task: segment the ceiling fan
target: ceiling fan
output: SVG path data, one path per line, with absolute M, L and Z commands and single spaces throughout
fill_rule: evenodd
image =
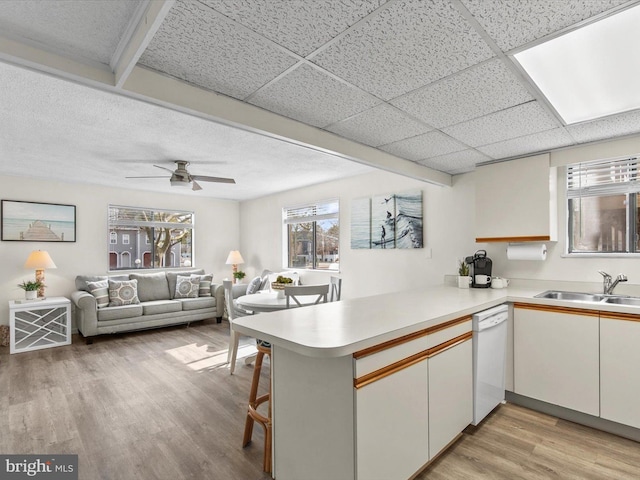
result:
M 193 191 L 201 190 L 203 188 L 196 182 L 199 181 L 235 184 L 235 180 L 230 178 L 217 177 L 198 175 L 192 175 L 188 172 L 186 167 L 189 165 L 189 162 L 181 160 L 175 160 L 177 167 L 175 170 L 171 170 L 165 167 L 157 165 L 152 166 L 171 172 L 171 177 L 163 176 L 147 176 L 125 177 L 126 178 L 170 178 L 170 182 L 171 186 L 188 187 L 191 183 Z

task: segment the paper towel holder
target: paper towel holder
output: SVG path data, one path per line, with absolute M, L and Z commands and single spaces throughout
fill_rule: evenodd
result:
M 506 252 L 508 260 L 518 260 L 541 261 L 546 260 L 547 252 L 547 248 L 546 243 L 538 242 L 513 242 L 507 244 Z

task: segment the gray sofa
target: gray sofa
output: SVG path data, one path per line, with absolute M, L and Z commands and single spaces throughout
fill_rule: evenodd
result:
M 90 337 L 99 335 L 167 326 L 214 318 L 220 323 L 224 312 L 224 290 L 221 284 L 211 283 L 210 293 L 194 298 L 176 298 L 177 276 L 204 275 L 204 270 L 190 270 L 188 271 L 168 271 L 149 273 L 132 273 L 127 275 L 101 276 L 77 276 L 75 280 L 77 291 L 73 292 L 71 297 L 75 310 L 75 316 L 78 330 L 91 344 Z M 110 279 L 117 281 L 136 280 L 137 292 L 139 303 L 119 306 L 110 306 L 90 292 L 95 283 L 89 286 L 88 282 L 103 282 Z

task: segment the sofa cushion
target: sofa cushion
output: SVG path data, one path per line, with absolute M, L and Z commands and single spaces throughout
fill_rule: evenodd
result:
M 95 282 L 87 282 L 87 291 L 93 295 L 96 298 L 97 308 L 101 308 L 105 307 L 109 305 L 109 287 L 108 280 L 104 280 Z
M 139 274 L 133 273 L 128 277 L 132 280 L 137 280 L 138 298 L 142 302 L 161 300 L 169 300 L 171 296 L 169 289 L 167 278 L 165 272 L 158 272 L 156 273 L 151 273 Z
M 201 309 L 206 308 L 212 308 L 216 307 L 216 301 L 215 297 L 199 297 L 195 298 L 178 299 L 182 305 L 182 311 L 189 311 Z
M 166 271 L 167 280 L 171 297 L 172 299 L 176 290 L 177 276 L 190 276 L 191 274 L 198 275 L 204 275 L 205 273 L 203 269 L 196 269 L 198 270 L 178 271 Z
M 142 316 L 143 312 L 143 307 L 139 304 L 135 305 L 131 305 L 110 307 L 101 309 L 97 311 L 97 317 L 98 321 L 121 320 L 121 319 L 132 318 Z
M 199 276 L 177 276 L 176 290 L 174 294 L 174 299 L 183 298 L 197 298 L 199 293 L 199 284 L 200 280 Z
M 143 310 L 143 314 L 146 315 L 161 314 L 165 313 L 180 312 L 182 308 L 180 301 L 172 300 L 157 300 L 159 301 L 154 301 L 142 303 Z
M 140 303 L 137 292 L 137 280 L 120 281 L 116 281 L 109 279 L 109 307 L 131 305 Z
M 259 276 L 257 276 L 251 280 L 247 287 L 246 292 L 247 295 L 257 293 L 260 289 L 262 282 L 262 278 Z
M 75 285 L 77 290 L 85 291 L 89 292 L 88 288 L 87 283 L 92 282 L 107 281 L 108 277 L 106 276 L 96 276 L 82 275 L 78 275 L 75 279 Z
M 192 274 L 191 277 L 198 277 L 200 282 L 199 285 L 199 289 L 198 296 L 203 297 L 211 296 L 212 294 L 211 290 L 211 286 L 213 278 L 213 274 L 200 275 L 196 275 Z

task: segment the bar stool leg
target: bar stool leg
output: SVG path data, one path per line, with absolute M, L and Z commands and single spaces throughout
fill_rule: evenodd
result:
M 254 371 L 249 398 L 249 403 L 245 425 L 243 441 L 243 447 L 245 447 L 251 442 L 254 423 L 257 421 L 264 429 L 265 440 L 263 462 L 263 468 L 265 472 L 271 472 L 272 431 L 271 418 L 271 383 L 269 386 L 269 393 L 258 397 L 257 394 L 259 382 L 264 356 L 270 354 L 270 348 L 266 348 L 262 346 L 258 346 L 258 351 L 255 362 Z M 268 402 L 268 416 L 266 417 L 258 413 L 257 409 L 263 402 Z

